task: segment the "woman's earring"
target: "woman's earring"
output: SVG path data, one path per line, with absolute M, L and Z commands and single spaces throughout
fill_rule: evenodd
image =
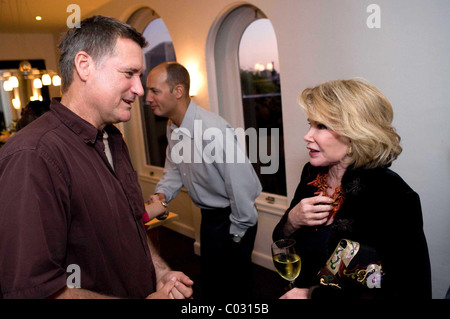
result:
M 349 157 L 352 153 L 352 147 L 350 144 L 349 147 L 347 149 L 347 154 Z

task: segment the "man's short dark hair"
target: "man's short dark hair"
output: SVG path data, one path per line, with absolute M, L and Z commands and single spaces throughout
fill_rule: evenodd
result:
M 62 80 L 62 92 L 66 92 L 73 80 L 74 64 L 74 58 L 79 51 L 84 51 L 92 57 L 97 66 L 102 62 L 104 57 L 111 55 L 114 51 L 118 37 L 132 40 L 138 44 L 143 49 L 147 44 L 145 38 L 131 26 L 116 19 L 102 16 L 94 16 L 81 21 L 80 28 L 75 28 L 69 29 L 62 39 L 59 45 L 60 53 L 60 58 L 59 63 Z
M 166 70 L 167 76 L 166 81 L 169 86 L 171 92 L 176 85 L 180 84 L 184 87 L 186 96 L 189 97 L 190 83 L 190 77 L 188 72 L 186 68 L 182 65 L 176 62 L 166 62 Z

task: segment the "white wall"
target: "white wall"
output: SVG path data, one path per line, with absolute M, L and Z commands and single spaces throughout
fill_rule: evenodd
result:
M 307 129 L 305 117 L 296 104 L 297 95 L 305 88 L 328 80 L 348 78 L 356 76 L 363 77 L 379 88 L 392 102 L 395 114 L 395 124 L 402 138 L 403 153 L 392 167 L 421 195 L 425 229 L 431 256 L 434 298 L 443 298 L 450 283 L 449 267 L 450 261 L 449 211 L 450 203 L 450 130 L 447 122 L 450 118 L 450 108 L 448 104 L 450 64 L 450 0 L 250 0 L 246 2 L 261 9 L 271 20 L 278 39 L 285 134 L 288 198 L 290 202 L 298 182 L 302 166 L 308 159 L 302 138 Z M 136 10 L 144 6 L 154 9 L 163 19 L 172 37 L 178 61 L 185 64 L 195 62 L 204 81 L 203 89 L 195 99 L 199 105 L 209 108 L 207 75 L 205 49 L 208 33 L 215 20 L 225 11 L 244 2 L 229 0 L 132 0 L 126 1 L 113 0 L 97 13 L 118 17 L 124 21 Z M 377 3 L 381 9 L 381 29 L 369 29 L 366 24 L 367 14 L 366 9 L 370 3 Z M 133 160 L 140 162 L 144 155 L 136 145 L 142 142 L 131 133 L 126 139 L 134 151 Z M 197 228 L 198 218 L 194 209 L 189 209 L 194 215 L 185 219 L 189 227 Z M 265 229 L 263 237 L 259 237 L 258 245 L 267 246 L 271 229 Z M 277 220 L 273 215 L 263 215 L 265 225 L 274 225 Z M 139 126 L 136 116 L 127 127 L 136 133 Z M 152 186 L 143 182 L 145 190 L 150 191 Z M 405 266 L 414 266 L 406 261 Z
M 402 139 L 403 153 L 392 167 L 420 194 L 424 216 L 424 226 L 431 256 L 434 298 L 442 298 L 450 284 L 449 266 L 450 258 L 449 213 L 450 155 L 449 129 L 450 109 L 448 100 L 450 67 L 450 18 L 450 1 L 323 1 L 302 1 L 294 9 L 274 11 L 273 24 L 278 36 L 280 56 L 285 121 L 285 136 L 300 137 L 305 133 L 304 117 L 295 107 L 295 97 L 303 88 L 328 80 L 358 76 L 364 77 L 385 93 L 393 105 L 395 114 L 395 124 Z M 290 139 L 286 145 L 288 181 L 288 188 L 291 195 L 297 180 L 298 163 L 306 161 L 306 154 L 302 144 Z M 367 5 L 374 2 L 381 7 L 381 29 L 368 29 L 365 25 L 365 19 L 369 14 L 364 11 Z

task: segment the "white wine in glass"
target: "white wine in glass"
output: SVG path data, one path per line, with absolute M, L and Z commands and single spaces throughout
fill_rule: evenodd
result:
M 282 239 L 272 243 L 272 255 L 275 267 L 280 276 L 289 281 L 290 289 L 294 288 L 294 283 L 296 279 L 300 273 L 301 267 L 301 260 L 300 256 L 296 253 L 295 248 L 295 240 L 291 239 Z

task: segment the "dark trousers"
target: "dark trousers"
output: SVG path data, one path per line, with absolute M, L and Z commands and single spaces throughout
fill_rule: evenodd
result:
M 231 222 L 229 218 L 231 211 L 231 207 L 220 209 L 201 209 L 202 217 L 200 234 L 201 272 L 201 293 L 202 299 L 218 300 L 241 299 L 251 299 L 252 293 L 252 280 L 253 278 L 251 256 L 254 245 L 257 229 L 257 225 L 249 228 L 242 239 L 240 243 L 235 243 L 232 239 L 229 232 Z

